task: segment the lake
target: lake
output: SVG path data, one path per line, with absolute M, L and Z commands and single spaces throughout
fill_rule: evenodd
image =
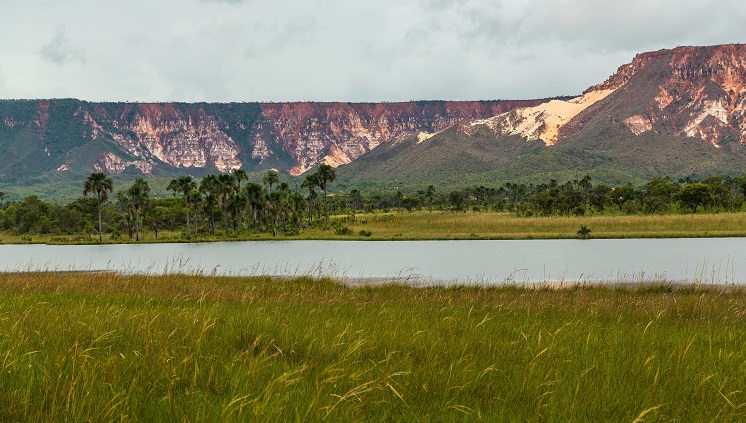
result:
M 472 283 L 489 284 L 543 282 L 576 282 L 587 283 L 664 281 L 673 282 L 698 282 L 716 284 L 746 283 L 746 238 L 700 238 L 694 239 L 547 240 L 388 241 L 251 241 L 241 242 L 62 246 L 40 245 L 0 245 L 0 271 L 9 272 L 46 271 L 108 271 L 155 274 L 174 273 L 231 275 L 326 276 L 351 280 L 390 280 L 417 285 L 429 284 Z

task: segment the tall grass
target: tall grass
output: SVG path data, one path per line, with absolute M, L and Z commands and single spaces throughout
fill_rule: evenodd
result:
M 326 280 L 177 276 L 135 276 L 41 273 L 0 276 L 0 421 L 479 421 L 632 421 L 636 419 L 695 421 L 746 419 L 746 291 L 664 285 L 637 287 L 579 287 L 558 290 L 548 289 L 457 287 L 412 288 L 398 285 L 351 288 Z
M 373 238 L 398 239 L 524 239 L 575 238 L 578 230 L 582 224 L 592 229 L 592 238 L 668 237 L 691 237 L 746 236 L 746 213 L 673 215 L 596 216 L 570 217 L 517 217 L 512 214 L 485 212 L 472 213 L 434 212 L 418 212 L 369 215 L 359 215 L 354 223 L 348 224 L 355 234 L 362 229 L 371 230 Z

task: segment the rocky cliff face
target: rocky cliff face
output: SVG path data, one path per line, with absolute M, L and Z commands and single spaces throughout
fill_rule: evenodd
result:
M 342 168 L 343 178 L 360 183 L 386 171 L 409 183 L 439 183 L 457 185 L 463 181 L 542 181 L 567 179 L 567 174 L 587 174 L 606 183 L 642 182 L 658 176 L 702 178 L 719 174 L 741 175 L 746 167 L 746 45 L 723 45 L 707 47 L 685 47 L 640 54 L 604 82 L 590 87 L 581 96 L 570 99 L 556 99 L 533 106 L 516 108 L 494 117 L 461 122 L 420 144 L 413 142 L 406 146 L 386 145 Z M 460 167 L 458 176 L 424 171 L 433 168 L 452 168 L 457 163 Z M 418 165 L 417 171 L 410 171 L 414 162 Z
M 546 100 L 453 102 L 433 101 L 398 103 L 273 103 L 193 104 L 175 103 L 153 104 L 113 103 L 90 103 L 74 100 L 51 100 L 47 101 L 0 101 L 0 153 L 12 153 L 15 145 L 21 145 L 23 154 L 4 154 L 0 161 L 0 179 L 31 172 L 34 162 L 47 170 L 63 175 L 76 169 L 87 172 L 94 170 L 114 175 L 131 169 L 150 175 L 162 168 L 206 168 L 226 172 L 238 168 L 249 170 L 275 169 L 295 175 L 301 174 L 321 161 L 336 166 L 349 163 L 377 146 L 411 134 L 437 132 L 464 120 L 481 119 L 500 114 L 517 107 L 533 106 Z M 36 156 L 46 156 L 43 161 Z
M 728 141 L 746 142 L 746 45 L 724 45 L 709 47 L 688 47 L 638 54 L 631 63 L 622 66 L 606 81 L 590 88 L 581 96 L 567 101 L 555 100 L 533 107 L 516 109 L 502 115 L 464 125 L 465 133 L 473 133 L 481 126 L 487 126 L 499 136 L 518 135 L 528 140 L 540 139 L 549 146 L 578 134 L 591 117 L 601 112 L 611 113 L 623 121 L 631 133 L 637 136 L 649 131 L 676 136 L 700 138 L 716 146 Z
M 257 128 L 252 157 L 261 161 L 270 160 L 274 150 L 268 146 L 279 143 L 280 150 L 288 152 L 294 164 L 288 171 L 293 175 L 300 175 L 321 160 L 333 166 L 347 164 L 381 144 L 410 135 L 420 133 L 435 133 L 461 121 L 498 115 L 516 107 L 538 104 L 546 100 L 525 101 L 441 102 L 379 103 L 374 104 L 318 103 L 264 104 Z

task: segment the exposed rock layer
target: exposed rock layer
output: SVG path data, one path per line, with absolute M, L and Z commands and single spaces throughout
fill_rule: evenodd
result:
M 478 126 L 487 125 L 498 136 L 518 135 L 528 140 L 541 139 L 548 146 L 577 134 L 592 115 L 604 109 L 603 104 L 623 102 L 633 103 L 629 109 L 639 108 L 643 112 L 618 116 L 636 136 L 648 131 L 677 136 L 700 138 L 715 145 L 727 140 L 736 140 L 743 144 L 746 140 L 746 45 L 724 45 L 710 47 L 688 47 L 638 54 L 631 63 L 622 66 L 606 81 L 590 88 L 580 97 L 566 101 L 556 100 L 529 108 L 519 108 L 495 117 L 474 122 L 463 128 L 466 133 L 476 132 Z M 645 97 L 646 88 L 656 90 L 653 96 Z M 614 114 L 626 112 L 624 107 L 615 107 Z M 591 107 L 600 102 L 600 107 Z
M 722 45 L 707 47 L 685 47 L 640 54 L 605 81 L 589 88 L 579 97 L 567 100 L 557 99 L 530 107 L 518 108 L 490 118 L 464 122 L 430 137 L 411 137 L 408 143 L 389 144 L 373 151 L 341 169 L 343 179 L 350 180 L 351 186 L 378 178 L 380 184 L 386 184 L 378 175 L 388 175 L 400 186 L 410 183 L 462 185 L 465 180 L 475 184 L 522 180 L 529 182 L 566 179 L 570 176 L 587 174 L 606 183 L 642 182 L 658 176 L 702 178 L 715 175 L 741 175 L 746 167 L 746 45 Z M 447 171 L 457 167 L 457 174 Z
M 221 104 L 147 103 L 91 103 L 75 100 L 46 100 L 42 101 L 0 101 L 0 137 L 0 149 L 11 149 L 14 142 L 23 143 L 26 156 L 47 154 L 43 164 L 46 170 L 63 174 L 81 166 L 87 171 L 94 170 L 117 174 L 129 169 L 138 169 L 147 176 L 161 168 L 206 168 L 227 172 L 233 169 L 259 170 L 272 168 L 295 175 L 301 174 L 322 161 L 336 167 L 351 162 L 379 145 L 404 136 L 419 133 L 434 133 L 461 121 L 491 117 L 515 108 L 540 104 L 547 100 L 454 102 L 432 101 L 397 103 L 243 103 Z M 0 179 L 17 174 L 20 167 L 16 156 L 0 160 Z M 88 153 L 80 155 L 80 148 Z

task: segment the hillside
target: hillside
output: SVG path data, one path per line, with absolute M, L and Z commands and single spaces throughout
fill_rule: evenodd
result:
M 351 184 L 375 181 L 378 175 L 387 174 L 397 177 L 389 185 L 433 183 L 453 184 L 564 179 L 582 174 L 589 174 L 598 180 L 609 182 L 637 182 L 661 175 L 676 177 L 700 177 L 716 174 L 739 174 L 746 169 L 746 45 L 724 45 L 709 47 L 686 47 L 640 54 L 604 82 L 591 87 L 578 97 L 566 100 L 557 99 L 535 106 L 514 109 L 494 117 L 459 123 L 423 141 L 410 139 L 408 143 L 391 143 L 340 169 L 340 173 L 350 179 Z M 426 173 L 421 169 L 441 169 Z
M 74 195 L 81 180 L 91 171 L 102 171 L 124 180 L 143 175 L 163 180 L 182 174 L 201 175 L 241 168 L 251 173 L 275 169 L 289 176 L 298 176 L 322 161 L 338 168 L 339 180 L 332 189 L 375 187 L 390 189 L 431 184 L 457 187 L 466 185 L 575 179 L 586 174 L 603 183 L 638 183 L 660 175 L 699 178 L 717 174 L 741 174 L 746 168 L 746 45 L 725 45 L 705 47 L 684 47 L 639 54 L 608 79 L 589 88 L 579 97 L 512 101 L 423 101 L 400 103 L 92 103 L 76 100 L 0 100 L 0 188 L 21 195 L 29 190 L 25 186 L 54 197 L 56 191 Z
M 546 100 L 453 102 L 433 101 L 398 103 L 246 103 L 212 104 L 161 103 L 157 104 L 133 103 L 92 103 L 70 99 L 58 100 L 0 100 L 0 183 L 25 184 L 62 182 L 80 179 L 92 171 L 103 171 L 110 175 L 133 175 L 158 176 L 189 173 L 197 176 L 210 172 L 227 172 L 238 167 L 250 172 L 273 168 L 291 175 L 300 175 L 321 160 L 336 166 L 349 163 L 377 146 L 420 131 L 437 132 L 463 120 L 487 118 L 515 108 L 539 104 Z

